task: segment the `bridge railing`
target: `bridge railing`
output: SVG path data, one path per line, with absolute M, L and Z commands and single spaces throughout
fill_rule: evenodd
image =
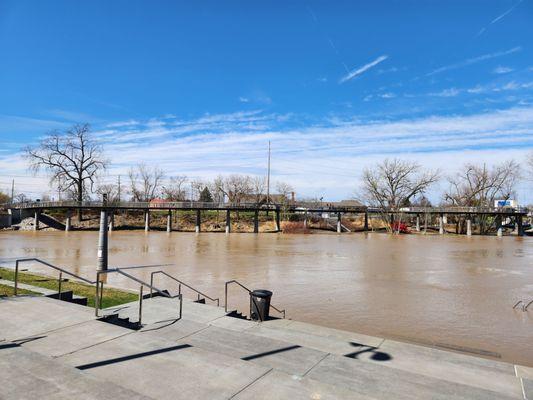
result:
M 112 202 L 104 203 L 100 201 L 40 201 L 38 202 L 28 202 L 3 205 L 5 208 L 24 209 L 69 208 L 99 208 L 146 209 L 162 210 L 173 209 L 189 209 L 222 210 L 226 209 L 243 210 L 275 210 L 283 208 L 291 212 L 317 212 L 390 213 L 417 213 L 422 214 L 427 213 L 476 214 L 526 214 L 530 211 L 525 207 L 463 207 L 459 206 L 423 207 L 383 208 L 362 206 L 348 206 L 336 204 L 328 204 L 320 205 L 303 202 L 291 202 L 287 204 L 271 203 L 252 203 L 248 202 L 238 203 L 183 201 L 176 202 L 168 201 L 136 202 Z

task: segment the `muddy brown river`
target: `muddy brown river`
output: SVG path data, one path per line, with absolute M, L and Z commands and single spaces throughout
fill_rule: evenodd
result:
M 453 349 L 533 366 L 533 307 L 527 312 L 512 309 L 513 304 L 520 299 L 533 299 L 533 238 L 432 236 L 412 235 L 392 236 L 385 234 L 314 234 L 310 235 L 258 234 L 181 233 L 116 231 L 110 234 L 109 262 L 112 267 L 148 264 L 170 264 L 165 270 L 223 302 L 225 280 L 236 279 L 250 287 L 271 289 L 274 293 L 273 304 L 286 309 L 288 318 L 356 332 Z M 0 262 L 10 266 L 17 257 L 36 257 L 67 268 L 75 273 L 94 279 L 98 232 L 5 232 L 0 232 Z M 235 287 L 231 289 L 230 308 L 246 309 L 246 294 Z M 113 275 L 109 280 L 112 285 L 137 288 L 135 283 Z M 157 283 L 160 287 L 176 290 L 171 282 L 159 276 Z M 137 269 L 133 274 L 148 281 L 151 270 Z M 30 270 L 49 272 L 32 266 Z

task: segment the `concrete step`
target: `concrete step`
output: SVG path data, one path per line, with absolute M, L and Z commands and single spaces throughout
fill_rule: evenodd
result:
M 133 333 L 130 329 L 125 328 L 95 320 L 91 320 L 51 331 L 34 337 L 27 341 L 21 341 L 23 347 L 44 355 L 55 358 L 70 354 L 83 349 L 92 347 L 104 342 L 112 340 L 124 335 Z
M 173 299 L 162 297 L 156 297 L 143 300 L 143 324 L 151 324 L 174 320 L 179 317 L 179 299 Z M 226 314 L 223 308 L 195 302 L 184 298 L 182 312 L 183 319 L 189 320 L 201 323 L 207 323 L 221 317 L 225 316 Z M 131 321 L 138 321 L 139 313 L 139 304 L 138 301 L 103 310 L 103 314 L 118 313 L 121 318 L 129 317 Z
M 76 367 L 97 378 L 114 382 L 141 394 L 159 399 L 229 399 L 269 371 L 267 368 L 221 354 L 207 351 L 191 345 L 187 342 L 177 343 L 140 332 L 135 332 L 89 348 L 66 355 L 59 358 L 66 364 Z
M 351 400 L 375 400 L 375 398 L 363 395 L 344 387 L 332 385 L 305 377 L 296 377 L 276 370 L 272 370 L 235 396 L 234 399 L 243 400 L 264 400 L 281 399 L 302 400 L 317 399 L 340 400 L 350 399 Z
M 484 399 L 504 400 L 515 399 L 521 399 L 521 396 L 508 396 L 500 393 L 471 386 L 448 381 L 398 369 L 375 364 L 355 359 L 333 355 L 329 355 L 308 373 L 307 377 L 326 383 L 347 388 L 357 393 L 379 399 L 429 399 L 440 400 L 459 399 L 463 400 Z
M 0 299 L 0 314 L 2 317 L 2 322 L 0 326 L 0 339 L 11 340 L 23 339 L 28 337 L 41 335 L 49 331 L 58 329 L 89 321 L 94 320 L 94 310 L 89 308 L 72 303 L 65 302 L 43 297 L 23 296 L 25 297 L 10 297 Z
M 302 376 L 324 358 L 328 354 L 319 351 L 280 341 L 266 338 L 244 332 L 239 332 L 213 326 L 209 326 L 179 341 L 179 343 L 187 343 L 199 348 L 225 355 L 284 372 L 293 375 Z
M 4 400 L 38 399 L 63 400 L 79 399 L 90 400 L 140 400 L 149 398 L 110 382 L 97 379 L 79 370 L 65 365 L 61 362 L 31 351 L 14 343 L 2 342 L 0 346 L 0 398 Z

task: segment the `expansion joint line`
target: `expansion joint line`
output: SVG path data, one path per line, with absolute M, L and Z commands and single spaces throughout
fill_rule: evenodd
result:
M 308 374 L 319 364 L 329 356 L 331 355 L 331 353 L 327 353 L 317 362 L 306 371 L 302 376 L 303 377 L 304 377 Z
M 264 377 L 272 371 L 273 371 L 273 368 L 270 368 L 269 370 L 262 374 L 250 383 L 246 385 L 234 394 L 227 399 L 230 400 L 234 398 L 248 388 Z

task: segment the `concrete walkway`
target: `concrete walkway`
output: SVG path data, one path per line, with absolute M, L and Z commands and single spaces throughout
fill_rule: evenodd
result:
M 143 329 L 135 331 L 96 320 L 93 309 L 48 298 L 23 296 L 0 301 L 0 399 L 38 398 L 129 399 L 451 399 L 533 399 L 533 369 L 471 356 L 342 331 L 289 320 L 276 320 L 260 323 L 228 317 L 222 308 L 184 301 L 182 319 L 176 320 L 178 309 L 177 299 L 160 298 L 146 299 L 143 304 Z M 138 315 L 137 302 L 104 311 L 137 320 Z

